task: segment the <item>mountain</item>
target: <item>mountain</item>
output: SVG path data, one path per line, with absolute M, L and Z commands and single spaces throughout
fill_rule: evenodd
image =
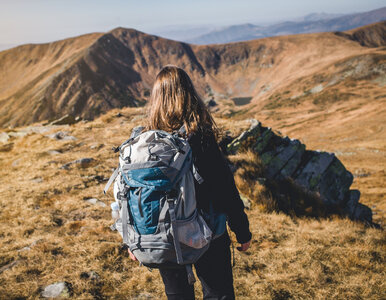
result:
M 382 22 L 362 27 L 361 28 L 348 31 L 346 33 L 338 32 L 336 34 L 358 42 L 363 46 L 372 47 L 380 47 L 386 45 L 386 39 L 385 22 Z
M 216 30 L 216 26 L 206 25 L 208 26 L 194 26 L 176 25 L 172 25 L 174 26 L 169 26 L 161 28 L 155 31 L 152 31 L 151 34 L 170 39 L 181 41 L 192 39 L 196 38 L 204 34 L 210 33 L 212 31 Z
M 263 27 L 251 24 L 244 24 L 231 26 L 204 34 L 198 37 L 184 40 L 187 42 L 195 44 L 202 44 L 224 43 L 250 40 L 258 38 L 282 35 L 337 31 L 343 31 L 381 21 L 386 20 L 386 7 L 366 12 L 340 16 L 327 14 L 311 14 L 306 16 L 299 21 L 289 21 Z
M 299 21 L 297 22 L 304 21 L 317 21 L 322 20 L 331 19 L 343 16 L 345 14 L 338 14 L 320 13 L 312 13 L 293 21 Z
M 40 121 L 58 118 L 66 114 L 70 114 L 87 119 L 91 119 L 113 108 L 142 105 L 148 98 L 156 74 L 162 66 L 171 63 L 184 68 L 191 76 L 199 93 L 206 99 L 212 98 L 220 102 L 234 98 L 246 103 L 253 102 L 255 109 L 270 102 L 270 96 L 281 90 L 290 90 L 290 95 L 296 96 L 300 89 L 309 89 L 321 83 L 316 79 L 321 72 L 327 72 L 331 82 L 348 80 L 348 76 L 341 73 L 359 69 L 361 76 L 371 77 L 382 75 L 383 69 L 375 66 L 384 63 L 384 50 L 377 48 L 371 49 L 360 44 L 384 46 L 385 22 L 342 34 L 332 33 L 324 33 L 275 37 L 230 44 L 201 46 L 191 45 L 146 34 L 133 29 L 117 28 L 107 33 L 96 33 L 46 44 L 20 46 L 0 53 L 0 126 L 18 126 Z

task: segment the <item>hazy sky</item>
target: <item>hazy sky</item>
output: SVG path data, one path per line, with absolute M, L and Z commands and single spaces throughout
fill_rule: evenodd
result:
M 0 0 L 0 45 L 14 45 L 32 42 L 47 42 L 87 33 L 101 31 L 105 32 L 119 26 L 133 28 L 150 33 L 159 31 L 165 28 L 178 28 L 184 25 L 227 25 L 244 23 L 248 22 L 257 24 L 297 18 L 314 12 L 337 13 L 349 13 L 366 11 L 386 6 L 386 0 L 256 0 L 192 0 L 188 1 L 178 0 L 145 0 L 139 1 L 119 0 Z

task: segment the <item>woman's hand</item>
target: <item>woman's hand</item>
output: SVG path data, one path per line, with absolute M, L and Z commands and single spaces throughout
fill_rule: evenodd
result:
M 131 260 L 136 261 L 137 261 L 137 259 L 134 255 L 130 250 L 129 248 L 128 251 L 128 252 Z
M 241 247 L 237 247 L 237 251 L 238 250 L 243 252 L 247 250 L 250 246 L 251 241 L 248 241 L 248 242 L 241 244 Z

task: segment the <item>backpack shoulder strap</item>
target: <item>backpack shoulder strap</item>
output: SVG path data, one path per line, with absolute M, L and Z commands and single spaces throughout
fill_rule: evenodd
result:
M 122 146 L 135 138 L 142 132 L 145 127 L 143 126 L 138 126 L 134 128 L 133 129 L 129 139 L 122 143 L 119 147 L 115 148 L 114 149 L 115 152 L 118 152 L 121 148 Z M 104 193 L 105 195 L 115 179 L 118 175 L 119 171 L 119 165 L 114 171 L 108 181 L 103 191 Z
M 111 185 L 115 179 L 118 175 L 119 171 L 119 165 L 114 171 L 110 177 L 103 191 L 104 193 L 105 194 L 106 194 Z
M 130 139 L 134 139 L 136 137 L 142 132 L 145 127 L 143 126 L 138 126 L 134 128 L 133 127 L 130 137 Z

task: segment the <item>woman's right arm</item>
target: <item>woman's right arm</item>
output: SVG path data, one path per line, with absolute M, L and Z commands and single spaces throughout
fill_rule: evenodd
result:
M 251 240 L 252 235 L 249 229 L 249 223 L 248 218 L 244 210 L 244 205 L 241 199 L 237 188 L 235 184 L 234 178 L 229 166 L 216 141 L 214 136 L 209 136 L 202 147 L 197 147 L 197 139 L 195 142 L 195 148 L 197 165 L 199 174 L 208 182 L 205 183 L 211 186 L 207 190 L 214 196 L 212 200 L 215 208 L 227 214 L 228 218 L 228 224 L 231 230 L 236 234 L 236 238 L 239 243 L 243 245 L 240 250 L 242 251 L 249 246 L 245 245 Z

